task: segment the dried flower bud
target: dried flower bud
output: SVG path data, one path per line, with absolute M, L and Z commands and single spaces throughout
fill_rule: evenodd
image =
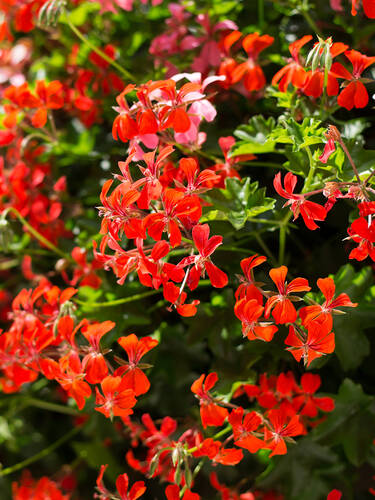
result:
M 338 129 L 333 125 L 329 125 L 326 134 L 325 132 L 325 136 L 327 139 L 339 142 L 342 140 L 341 135 Z
M 328 198 L 333 197 L 331 196 L 337 197 L 342 194 L 336 182 L 327 182 L 324 187 L 323 191 L 323 195 Z

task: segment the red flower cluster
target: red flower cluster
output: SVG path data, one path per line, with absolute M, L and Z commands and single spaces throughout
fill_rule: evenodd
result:
M 109 194 L 113 181 L 109 180 L 104 184 L 101 195 L 102 206 L 99 213 L 103 217 L 101 232 L 104 236 L 98 252 L 95 248 L 95 257 L 106 268 L 112 268 L 118 279 L 118 283 L 123 284 L 129 272 L 136 271 L 140 281 L 143 285 L 157 289 L 162 285 L 164 297 L 182 316 L 191 316 L 195 314 L 198 300 L 186 305 L 185 286 L 191 290 L 197 289 L 200 279 L 207 273 L 213 287 L 222 288 L 228 283 L 228 277 L 212 262 L 211 257 L 217 247 L 222 244 L 222 236 L 209 236 L 209 226 L 198 223 L 202 213 L 202 201 L 199 195 L 208 189 L 207 184 L 216 182 L 220 177 L 208 168 L 200 173 L 197 161 L 192 158 L 182 158 L 179 163 L 179 171 L 170 176 L 164 174 L 167 167 L 166 160 L 174 150 L 171 146 L 165 146 L 156 157 L 156 151 L 144 154 L 143 159 L 147 167 L 137 165 L 142 176 L 134 182 L 130 172 L 130 164 L 136 152 L 131 152 L 126 162 L 119 162 L 122 175 L 117 176 L 121 183 Z M 168 261 L 177 247 L 185 248 L 190 255 L 174 265 Z M 134 248 L 125 250 L 121 245 L 123 233 L 128 240 L 134 240 Z M 112 256 L 105 253 L 107 247 L 115 252 Z M 145 244 L 147 238 L 151 238 L 155 243 Z M 162 239 L 165 234 L 170 242 Z
M 243 80 L 243 85 L 247 92 L 259 92 L 266 86 L 266 78 L 258 60 L 259 54 L 271 45 L 275 39 L 268 35 L 260 35 L 256 32 L 245 36 L 242 40 L 242 47 L 247 55 L 247 61 L 238 64 L 236 60 L 230 53 L 231 49 L 236 46 L 237 42 L 242 38 L 242 34 L 238 31 L 234 31 L 223 39 L 222 44 L 225 56 L 219 68 L 219 75 L 225 75 L 226 79 L 223 85 L 226 89 Z
M 155 61 L 157 65 L 163 64 L 170 68 L 169 73 L 173 74 L 177 70 L 170 62 L 170 56 L 187 51 L 199 52 L 192 62 L 191 69 L 206 75 L 213 70 L 225 78 L 221 85 L 227 89 L 234 86 L 241 92 L 247 95 L 251 92 L 260 92 L 266 84 L 265 76 L 258 60 L 259 54 L 273 43 L 274 38 L 268 35 L 260 35 L 256 32 L 243 36 L 232 21 L 226 20 L 213 25 L 207 14 L 199 14 L 196 19 L 198 29 L 187 24 L 190 14 L 184 11 L 184 7 L 172 3 L 169 7 L 172 17 L 167 22 L 168 28 L 166 32 L 156 37 L 151 44 L 150 53 L 155 56 Z M 246 54 L 247 60 L 243 62 L 244 54 L 240 53 L 240 39 L 242 39 L 242 48 Z M 233 50 L 237 52 L 234 56 Z
M 25 114 L 27 118 L 30 118 L 33 126 L 37 128 L 42 128 L 47 124 L 49 110 L 58 109 L 62 108 L 64 104 L 63 85 L 58 81 L 53 81 L 48 84 L 43 80 L 38 80 L 35 89 L 34 93 L 26 82 L 20 86 L 10 86 L 4 92 L 3 96 L 9 103 L 4 105 L 5 115 L 3 123 L 6 128 L 11 129 L 17 125 L 18 119 L 21 114 Z
M 369 257 L 375 262 L 375 223 L 373 219 L 375 212 L 375 202 L 368 201 L 368 194 L 366 188 L 367 180 L 363 185 L 359 181 L 350 183 L 327 182 L 323 188 L 308 193 L 300 194 L 294 193 L 298 178 L 290 172 L 285 175 L 283 187 L 280 171 L 274 178 L 274 187 L 278 194 L 288 200 L 284 206 L 290 206 L 294 216 L 294 221 L 301 214 L 308 229 L 315 230 L 319 226 L 314 222 L 325 220 L 328 212 L 334 205 L 338 198 L 349 198 L 358 201 L 359 217 L 352 222 L 347 231 L 349 235 L 349 239 L 358 245 L 349 253 L 349 258 L 361 261 Z M 329 156 L 335 152 L 335 141 L 339 142 L 347 153 L 339 131 L 331 125 L 326 135 L 328 140 L 323 153 L 319 158 L 322 163 L 327 163 Z M 324 207 L 317 203 L 307 200 L 310 196 L 321 193 L 328 199 Z
M 318 98 L 322 96 L 325 89 L 328 96 L 338 96 L 337 101 L 338 105 L 349 110 L 353 108 L 364 108 L 368 103 L 368 94 L 363 82 L 369 81 L 362 78 L 362 74 L 366 68 L 375 63 L 375 58 L 366 56 L 355 50 L 347 50 L 348 46 L 342 43 L 325 42 L 330 44 L 329 48 L 331 60 L 343 53 L 352 65 L 352 72 L 348 71 L 341 63 L 335 62 L 326 69 L 323 63 L 315 69 L 311 70 L 306 70 L 306 64 L 304 60 L 300 55 L 300 49 L 312 39 L 311 35 L 307 35 L 289 45 L 289 50 L 292 56 L 284 67 L 275 74 L 272 80 L 272 85 L 277 85 L 280 91 L 285 92 L 288 90 L 288 86 L 291 85 L 304 95 L 314 98 Z M 340 91 L 339 80 L 345 80 L 341 85 L 342 90 Z M 325 87 L 325 73 L 327 73 L 326 90 Z
M 243 335 L 250 340 L 260 339 L 267 342 L 271 341 L 278 329 L 277 325 L 289 325 L 289 334 L 285 341 L 288 348 L 297 361 L 303 359 L 305 364 L 309 365 L 312 360 L 325 354 L 333 353 L 335 345 L 334 340 L 332 313 L 340 312 L 337 307 L 354 307 L 358 304 L 352 303 L 346 294 L 341 294 L 334 299 L 335 287 L 332 278 L 318 279 L 317 285 L 325 297 L 325 301 L 322 305 L 318 304 L 302 307 L 297 311 L 293 303 L 302 299 L 292 294 L 300 292 L 307 292 L 311 289 L 306 278 L 295 278 L 290 283 L 286 282 L 287 267 L 283 266 L 269 270 L 269 275 L 276 286 L 277 292 L 263 290 L 263 284 L 255 281 L 253 269 L 265 262 L 266 257 L 255 255 L 241 261 L 241 265 L 244 275 L 240 277 L 241 283 L 236 292 L 236 303 L 234 309 L 236 315 L 241 322 Z M 264 297 L 268 298 L 263 305 Z M 270 321 L 271 314 L 274 321 Z
M 114 108 L 118 114 L 113 123 L 112 134 L 115 140 L 119 139 L 124 142 L 130 141 L 130 151 L 134 146 L 136 153 L 136 158 L 142 158 L 144 153 L 139 143 L 153 150 L 159 143 L 160 139 L 167 144 L 175 141 L 181 144 L 189 145 L 198 144 L 204 141 L 205 137 L 198 133 L 199 126 L 203 118 L 210 122 L 216 117 L 216 111 L 204 93 L 207 86 L 224 78 L 216 76 L 211 76 L 202 81 L 201 73 L 188 74 L 184 73 L 167 80 L 151 81 L 138 87 L 132 84 L 127 85 L 117 98 L 118 107 Z M 126 95 L 136 92 L 137 101 L 129 106 Z M 185 78 L 190 81 L 178 87 L 178 82 Z
M 78 116 L 80 120 L 86 127 L 90 127 L 95 123 L 102 121 L 103 107 L 103 97 L 111 95 L 122 91 L 125 85 L 122 79 L 112 70 L 109 62 L 92 50 L 87 57 L 90 64 L 90 69 L 84 67 L 80 67 L 77 62 L 80 45 L 74 44 L 66 67 L 68 78 L 64 83 L 64 87 L 66 108 L 72 116 Z M 100 49 L 109 60 L 115 61 L 117 56 L 118 51 L 114 45 L 108 44 Z
M 70 494 L 63 494 L 59 485 L 47 477 L 43 477 L 37 481 L 33 479 L 28 471 L 25 471 L 22 476 L 20 483 L 14 482 L 12 484 L 12 500 L 40 500 L 44 499 L 55 500 L 70 500 Z
M 253 410 L 246 410 L 242 407 L 227 403 L 213 396 L 209 392 L 218 379 L 216 373 L 210 373 L 202 386 L 204 375 L 194 382 L 192 389 L 200 401 L 200 410 L 203 427 L 210 426 L 221 426 L 227 419 L 232 429 L 234 444 L 239 447 L 246 449 L 251 453 L 255 453 L 260 449 L 272 449 L 271 455 L 285 454 L 287 450 L 285 442 L 293 436 L 305 434 L 307 425 L 317 425 L 309 420 L 318 416 L 318 410 L 330 411 L 334 409 L 333 399 L 326 397 L 316 398 L 315 394 L 321 383 L 319 375 L 306 374 L 301 377 L 301 386 L 298 386 L 292 373 L 288 373 L 270 377 L 263 375 L 260 379 L 259 386 L 246 384 L 237 389 L 233 397 L 238 397 L 246 393 L 251 402 L 256 400 L 259 406 L 268 410 L 263 414 Z M 232 465 L 241 460 L 242 456 L 234 449 L 222 449 L 219 441 L 208 438 L 202 442 L 193 456 L 207 455 L 211 460 L 227 465 Z M 226 407 L 235 408 L 229 413 Z
M 95 494 L 93 498 L 97 498 L 100 500 L 109 500 L 113 498 L 119 498 L 119 500 L 135 500 L 139 498 L 144 494 L 146 490 L 145 483 L 142 481 L 138 481 L 131 486 L 129 491 L 129 479 L 127 473 L 119 475 L 116 481 L 116 495 L 106 489 L 103 483 L 103 476 L 106 469 L 109 465 L 102 465 L 96 483 L 96 488 L 99 494 Z
M 70 300 L 77 291 L 72 287 L 62 291 L 44 279 L 35 290 L 22 290 L 14 300 L 12 306 L 12 311 L 9 315 L 12 322 L 9 330 L 0 334 L 0 364 L 3 375 L 1 379 L 3 392 L 17 392 L 23 384 L 34 381 L 40 373 L 47 378 L 56 380 L 69 396 L 75 399 L 80 410 L 85 406 L 85 401 L 92 393 L 90 385 L 100 384 L 101 392 L 96 386 L 96 409 L 107 417 L 120 416 L 124 418 L 132 413 L 131 409 L 136 403 L 135 397 L 145 393 L 149 390 L 150 384 L 147 377 L 142 370 L 150 366 L 139 363 L 142 357 L 158 344 L 157 340 L 147 337 L 139 339 L 133 334 L 126 337 L 119 337 L 118 342 L 127 353 L 128 361 L 116 358 L 120 366 L 116 369 L 112 368 L 106 356 L 108 351 L 102 349 L 100 343 L 103 336 L 115 327 L 115 323 L 108 321 L 100 323 L 89 323 L 86 319 L 75 325 L 73 317 L 74 306 Z M 76 338 L 80 331 L 81 335 L 78 344 Z M 110 366 L 113 375 L 108 375 Z
M 362 0 L 362 2 L 363 10 L 366 16 L 371 19 L 375 19 L 375 1 L 373 0 Z M 352 4 L 352 7 L 351 12 L 353 16 L 357 15 L 357 11 L 359 7 L 360 3 L 360 0 L 351 0 Z
M 13 36 L 11 32 L 12 28 L 16 31 L 27 33 L 34 29 L 36 24 L 38 15 L 42 7 L 49 0 L 9 0 L 1 3 L 0 10 L 3 16 L 3 19 L 0 25 L 0 40 L 6 39 L 13 40 Z
M 349 239 L 353 240 L 358 246 L 352 250 L 349 256 L 350 259 L 354 259 L 361 261 L 369 257 L 375 262 L 375 222 L 373 219 L 373 214 L 375 214 L 375 202 L 368 202 L 364 201 L 364 202 L 359 203 L 358 207 L 360 212 L 360 217 L 354 220 L 348 229 Z
M 314 230 L 318 228 L 317 224 L 313 221 L 317 220 L 321 221 L 325 220 L 327 214 L 327 210 L 319 204 L 310 201 L 306 199 L 310 194 L 295 194 L 294 192 L 297 182 L 297 177 L 289 171 L 285 176 L 284 181 L 284 188 L 282 185 L 280 171 L 274 178 L 274 187 L 278 194 L 288 200 L 284 206 L 290 206 L 294 216 L 294 220 L 301 214 L 302 217 L 306 225 L 310 230 Z
M 51 178 L 52 166 L 39 158 L 45 151 L 44 146 L 35 146 L 35 143 L 30 143 L 21 156 L 21 139 L 18 139 L 12 147 L 8 148 L 6 158 L 0 158 L 0 213 L 11 207 L 17 210 L 29 223 L 35 229 L 51 242 L 56 243 L 59 237 L 63 236 L 67 237 L 71 234 L 66 229 L 63 221 L 60 217 L 63 208 L 60 199 L 61 194 L 66 190 L 66 182 L 65 177 L 61 177 L 52 184 Z

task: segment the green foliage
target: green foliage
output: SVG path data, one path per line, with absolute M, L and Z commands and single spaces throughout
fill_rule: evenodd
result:
M 259 188 L 259 183 L 255 182 L 251 183 L 250 178 L 248 177 L 241 181 L 235 178 L 230 178 L 226 179 L 226 189 L 217 189 L 210 192 L 206 197 L 210 201 L 211 205 L 203 215 L 202 222 L 220 220 L 228 220 L 236 230 L 240 229 L 245 226 L 246 221 L 272 209 L 275 203 L 274 199 L 265 196 L 266 188 Z
M 370 343 L 365 332 L 375 324 L 375 312 L 373 306 L 373 297 L 375 293 L 375 288 L 372 268 L 366 267 L 356 273 L 352 265 L 348 264 L 341 268 L 339 272 L 333 277 L 336 285 L 337 294 L 342 293 L 347 293 L 353 302 L 359 302 L 358 307 L 346 311 L 345 315 L 334 316 L 334 327 L 336 334 L 336 345 L 335 352 L 339 359 L 344 371 L 354 370 L 359 367 L 365 357 L 369 355 L 370 351 Z
M 313 433 L 313 439 L 328 446 L 342 446 L 344 452 L 350 463 L 356 466 L 361 465 L 367 458 L 373 445 L 372 443 L 374 432 L 373 424 L 375 420 L 375 397 L 364 394 L 362 387 L 349 379 L 345 379 L 342 384 L 335 400 L 335 409 L 319 427 Z

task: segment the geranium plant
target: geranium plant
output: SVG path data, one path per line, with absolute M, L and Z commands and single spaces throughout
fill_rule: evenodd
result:
M 305 500 L 364 498 L 375 493 L 374 303 L 375 229 L 375 143 L 372 129 L 375 56 L 375 0 L 175 1 L 151 0 L 11 0 L 0 4 L 0 90 L 2 99 L 0 137 L 0 386 L 1 498 L 19 500 L 127 500 L 144 499 Z

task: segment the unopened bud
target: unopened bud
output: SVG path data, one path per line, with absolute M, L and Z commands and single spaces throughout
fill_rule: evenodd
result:
M 177 445 L 174 449 L 172 453 L 172 461 L 174 468 L 179 463 L 181 458 L 180 447 Z
M 159 462 L 160 452 L 158 452 L 152 459 L 149 466 L 149 477 L 152 478 L 159 464 Z
M 52 26 L 56 25 L 58 21 L 60 16 L 65 8 L 66 4 L 66 0 L 48 0 L 39 11 L 38 19 L 38 23 L 40 27 L 46 26 L 44 27 Z
M 185 469 L 185 471 L 184 475 L 186 484 L 189 490 L 191 488 L 192 484 L 192 479 L 193 481 L 192 474 L 192 473 L 189 466 L 187 465 Z
M 56 262 L 55 267 L 56 271 L 60 273 L 66 269 L 68 265 L 68 264 L 67 260 L 62 258 L 63 259 L 60 259 Z
M 68 300 L 62 304 L 60 308 L 59 315 L 60 317 L 67 316 L 75 317 L 76 305 L 72 302 Z
M 182 471 L 180 465 L 181 464 L 178 464 L 175 473 L 174 480 L 177 485 L 179 485 L 181 483 L 182 475 Z
M 327 44 L 325 48 L 324 62 L 324 66 L 327 71 L 331 71 L 330 70 L 332 66 L 332 57 L 330 47 L 331 49 L 330 45 Z

